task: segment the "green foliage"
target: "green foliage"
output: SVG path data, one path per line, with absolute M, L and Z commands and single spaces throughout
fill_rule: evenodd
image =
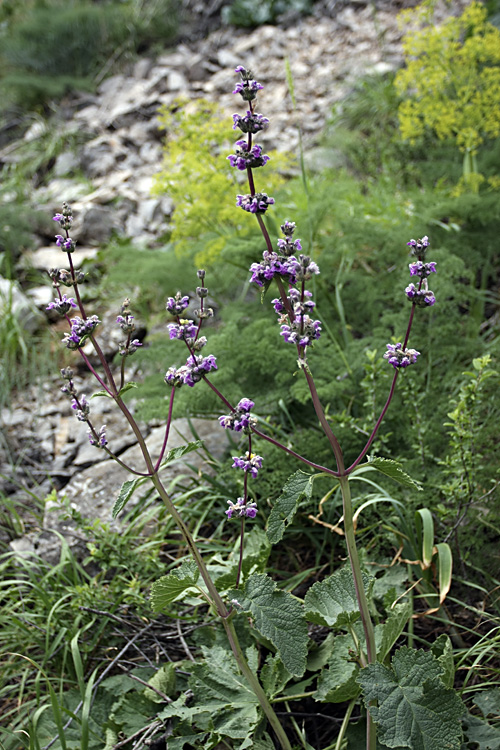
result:
M 478 171 L 474 156 L 484 140 L 498 137 L 500 133 L 500 31 L 487 20 L 487 9 L 479 2 L 471 2 L 460 17 L 451 17 L 439 26 L 431 24 L 420 30 L 408 31 L 402 44 L 407 58 L 407 66 L 397 73 L 395 83 L 399 93 L 408 95 L 399 108 L 399 117 L 402 136 L 414 143 L 429 128 L 441 139 L 454 139 L 457 146 L 464 154 L 464 180 Z
M 244 212 L 235 210 L 235 202 L 230 196 L 246 190 L 243 185 L 244 175 L 239 176 L 223 159 L 232 148 L 226 119 L 222 117 L 217 104 L 201 99 L 189 103 L 182 99 L 160 110 L 160 121 L 167 134 L 162 170 L 155 176 L 155 194 L 167 193 L 174 200 L 175 206 L 171 239 L 180 255 L 184 255 L 195 243 L 197 250 L 195 261 L 199 267 L 212 266 L 226 246 L 234 254 L 233 238 L 235 233 L 258 237 L 258 228 Z M 271 196 L 284 181 L 279 173 L 290 166 L 290 159 L 272 150 L 270 166 L 266 168 L 266 192 Z
M 377 700 L 377 707 L 371 706 L 370 713 L 379 728 L 381 744 L 394 748 L 409 747 L 415 750 L 434 750 L 438 747 L 448 750 L 460 750 L 462 743 L 462 733 L 459 720 L 464 711 L 462 703 L 454 691 L 446 687 L 441 680 L 442 668 L 431 653 L 404 647 L 396 652 L 392 660 L 392 669 L 379 663 L 371 664 L 361 670 L 358 679 L 363 691 L 364 702 L 367 708 L 372 700 Z
M 255 574 L 249 578 L 243 590 L 233 590 L 230 594 L 237 602 L 237 609 L 252 615 L 257 630 L 263 637 L 269 639 L 276 648 L 283 664 L 290 674 L 300 677 L 304 673 L 306 666 L 307 644 L 308 639 L 306 623 L 302 607 L 298 601 L 288 593 L 276 589 L 276 585 L 272 579 L 266 575 Z
M 316 583 L 308 590 L 305 599 L 306 616 L 309 621 L 333 628 L 344 628 L 359 619 L 360 615 L 353 576 L 349 567 L 343 567 L 335 572 L 332 576 Z M 363 574 L 364 587 L 369 597 L 375 580 L 370 576 Z
M 77 2 L 63 3 L 58 0 L 52 0 L 44 4 L 24 4 L 23 12 L 10 14 L 1 31 L 2 51 L 0 65 L 3 70 L 2 90 L 9 100 L 26 110 L 75 88 L 90 88 L 93 84 L 93 78 L 111 58 L 115 59 L 125 52 L 131 52 L 156 40 L 172 38 L 176 28 L 175 5 L 168 0 L 146 0 L 142 2 L 108 3 Z
M 305 497 L 310 499 L 312 490 L 312 476 L 300 471 L 298 471 L 288 479 L 279 498 L 276 501 L 269 516 L 267 531 L 268 538 L 271 544 L 275 544 L 282 539 L 287 526 L 291 523 L 296 512 L 300 501 Z
M 311 12 L 312 6 L 312 0 L 233 0 L 231 4 L 226 6 L 222 10 L 222 17 L 225 23 L 243 27 L 251 27 L 271 23 L 277 23 L 280 16 L 291 13 L 295 14 Z

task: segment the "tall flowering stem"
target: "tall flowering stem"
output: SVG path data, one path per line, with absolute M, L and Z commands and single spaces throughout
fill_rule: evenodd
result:
M 274 200 L 258 201 L 266 193 L 257 193 L 253 170 L 266 164 L 268 157 L 262 155 L 262 149 L 252 144 L 252 136 L 264 127 L 254 127 L 254 118 L 266 119 L 254 114 L 254 100 L 262 85 L 253 80 L 252 72 L 239 65 L 235 71 L 241 78 L 233 93 L 240 94 L 250 107 L 245 118 L 233 114 L 234 126 L 248 134 L 247 142 L 237 141 L 235 154 L 228 156 L 231 165 L 241 170 L 246 168 L 250 193 L 246 196 L 238 196 L 237 205 L 255 214 L 266 245 L 262 261 L 251 265 L 252 281 L 263 287 L 275 280 L 280 298 L 273 300 L 274 309 L 280 316 L 281 334 L 286 342 L 296 345 L 299 368 L 304 372 L 317 418 L 331 446 L 336 462 L 336 471 L 326 471 L 338 478 L 342 494 L 346 543 L 365 637 L 366 654 L 360 653 L 361 666 L 375 662 L 377 658 L 373 623 L 370 615 L 356 543 L 349 477 L 367 453 L 374 440 L 393 397 L 400 369 L 415 363 L 419 354 L 417 350 L 407 348 L 416 306 L 432 306 L 435 301 L 434 293 L 428 289 L 428 276 L 436 271 L 435 262 L 425 263 L 425 255 L 429 242 L 427 236 L 420 240 L 411 240 L 408 244 L 417 260 L 409 265 L 410 274 L 418 279 L 418 284 L 410 283 L 405 292 L 412 305 L 404 343 L 388 344 L 384 356 L 395 370 L 387 400 L 362 451 L 349 467 L 345 468 L 343 453 L 336 437 L 331 428 L 319 398 L 307 357 L 307 350 L 320 335 L 321 322 L 310 317 L 315 305 L 304 283 L 320 270 L 308 256 L 299 253 L 302 249 L 300 241 L 293 239 L 295 224 L 286 220 L 281 228 L 285 238 L 278 240 L 278 251 L 275 250 L 262 217 Z M 376 750 L 376 727 L 367 711 L 366 750 Z M 243 544 L 243 529 L 242 525 L 241 548 Z
M 88 423 L 90 444 L 102 449 L 128 471 L 137 476 L 149 477 L 158 494 L 177 526 L 206 586 L 211 604 L 221 621 L 239 667 L 255 694 L 283 750 L 292 750 L 285 732 L 264 691 L 249 666 L 239 644 L 232 620 L 234 613 L 224 602 L 211 578 L 206 565 L 189 529 L 180 515 L 159 476 L 160 466 L 167 447 L 176 388 L 185 385 L 192 387 L 211 371 L 217 369 L 216 358 L 211 355 L 204 357 L 200 353 L 207 339 L 199 335 L 203 320 L 214 313 L 204 303 L 208 290 L 203 286 L 196 288 L 201 307 L 196 312 L 199 319 L 198 325 L 181 317 L 189 304 L 189 298 L 179 294 L 167 301 L 167 310 L 175 321 L 168 326 L 171 339 L 183 339 L 189 354 L 185 365 L 179 368 L 170 368 L 165 377 L 166 383 L 171 386 L 168 413 L 163 444 L 156 462 L 152 458 L 140 429 L 122 398 L 121 391 L 125 384 L 125 358 L 135 353 L 142 343 L 132 337 L 136 326 L 126 299 L 116 320 L 126 339 L 118 348 L 122 361 L 118 388 L 110 367 L 94 335 L 94 330 L 100 322 L 96 316 L 87 317 L 78 287 L 85 275 L 75 269 L 71 255 L 77 246 L 69 234 L 72 223 L 72 213 L 68 204 L 63 204 L 63 211 L 54 217 L 66 234 L 56 236 L 56 243 L 67 255 L 70 270 L 52 268 L 49 272 L 57 297 L 48 307 L 66 318 L 70 329 L 62 341 L 68 348 L 78 352 L 99 384 L 115 402 L 126 418 L 137 440 L 147 471 L 139 472 L 126 465 L 108 449 L 105 426 L 97 430 L 91 422 L 90 404 L 84 395 L 78 395 L 73 382 L 73 374 L 70 368 L 63 369 L 62 374 L 67 383 L 62 389 L 71 400 L 71 404 L 79 421 Z M 256 475 L 263 459 L 253 454 L 249 427 L 251 420 L 249 413 L 254 403 L 243 398 L 235 409 L 220 395 L 233 414 L 228 418 L 234 428 L 248 431 L 248 454 L 235 458 L 235 465 L 245 470 L 244 497 L 233 503 L 227 513 L 229 518 L 235 512 L 242 518 L 242 536 L 244 518 L 254 518 L 257 512 L 256 504 L 248 500 L 247 482 L 249 474 Z M 107 383 L 103 380 L 92 365 L 83 348 L 87 340 L 91 342 L 105 372 Z M 75 298 L 69 298 L 60 291 L 61 284 L 74 287 Z M 68 314 L 72 308 L 77 308 L 82 317 L 70 318 Z M 203 284 L 206 272 L 200 270 L 197 275 Z M 252 158 L 260 157 L 260 152 L 253 151 Z M 240 556 L 238 582 L 241 572 L 242 560 Z

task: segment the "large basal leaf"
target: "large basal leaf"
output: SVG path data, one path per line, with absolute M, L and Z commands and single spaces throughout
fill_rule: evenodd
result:
M 377 701 L 378 705 L 368 708 L 377 725 L 381 743 L 391 748 L 409 748 L 419 750 L 460 750 L 462 741 L 460 719 L 464 711 L 463 704 L 452 689 L 445 687 L 440 678 L 442 667 L 431 653 L 404 647 L 395 652 L 391 669 L 379 663 L 370 664 L 359 672 L 358 681 L 362 688 L 365 705 L 368 707 L 371 701 Z
M 205 664 L 194 663 L 190 668 L 191 676 L 188 683 L 193 693 L 194 705 L 185 706 L 185 695 L 167 706 L 158 714 L 158 718 L 163 719 L 175 717 L 188 720 L 199 729 L 213 731 L 233 739 L 244 739 L 256 726 L 260 719 L 257 698 L 240 673 L 232 654 L 217 646 L 205 651 Z
M 158 612 L 164 609 L 169 604 L 183 594 L 186 590 L 191 589 L 196 585 L 200 574 L 197 566 L 195 562 L 191 560 L 185 560 L 178 568 L 154 582 L 151 591 L 151 604 L 153 611 Z
M 307 591 L 304 602 L 307 620 L 324 626 L 340 628 L 357 620 L 360 615 L 352 571 L 348 566 L 340 569 L 327 579 L 316 583 Z M 363 582 L 368 598 L 374 583 L 374 578 L 362 573 Z
M 276 501 L 269 516 L 267 528 L 267 532 L 268 538 L 271 544 L 275 544 L 282 539 L 286 528 L 292 521 L 297 509 L 299 503 L 303 497 L 311 498 L 312 489 L 312 475 L 303 472 L 299 470 L 290 476 L 286 482 L 281 495 Z
M 478 748 L 478 750 L 500 750 L 500 728 L 497 726 L 492 726 L 482 719 L 477 716 L 467 714 L 463 721 L 463 726 L 465 737 L 467 741 L 467 749 L 471 746 L 470 743 L 474 743 L 473 746 Z
M 228 598 L 237 600 L 240 610 L 252 615 L 256 629 L 275 646 L 285 667 L 292 675 L 300 677 L 305 672 L 308 640 L 307 628 L 303 608 L 299 601 L 290 594 L 277 589 L 273 580 L 264 574 L 255 574 L 249 578 L 243 590 L 234 590 L 228 593 Z
M 334 638 L 333 651 L 326 668 L 322 670 L 317 685 L 317 690 L 313 697 L 318 701 L 335 703 L 348 701 L 357 696 L 360 691 L 356 678 L 359 671 L 357 663 L 353 660 L 354 642 L 350 635 L 339 635 Z
M 269 654 L 262 668 L 260 675 L 261 684 L 269 698 L 273 698 L 280 693 L 281 693 L 292 676 L 284 666 L 279 656 Z
M 415 480 L 402 470 L 400 463 L 396 461 L 379 457 L 372 457 L 368 456 L 368 465 L 403 485 L 409 487 L 422 491 L 423 489 L 420 483 Z

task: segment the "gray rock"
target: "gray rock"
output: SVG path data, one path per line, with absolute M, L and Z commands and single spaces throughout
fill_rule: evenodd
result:
M 98 205 L 94 206 L 87 204 L 75 204 L 75 220 L 72 229 L 72 234 L 85 244 L 98 245 L 107 241 L 113 232 L 121 229 L 116 213 L 113 209 Z
M 67 151 L 62 153 L 57 157 L 53 172 L 56 177 L 63 177 L 79 169 L 80 165 L 80 160 L 78 155 L 71 151 Z
M 33 333 L 44 323 L 44 316 L 37 309 L 30 300 L 21 290 L 17 282 L 0 277 L 0 316 L 4 317 L 11 314 L 17 322 L 21 329 L 28 333 Z

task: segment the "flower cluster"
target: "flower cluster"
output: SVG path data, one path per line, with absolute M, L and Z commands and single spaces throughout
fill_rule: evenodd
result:
M 47 306 L 45 310 L 55 310 L 59 315 L 63 316 L 67 314 L 72 308 L 78 308 L 74 298 L 72 297 L 66 298 L 68 297 L 64 294 L 58 299 L 56 299 Z
M 274 198 L 270 197 L 265 193 L 262 192 L 253 194 L 237 195 L 236 205 L 246 211 L 255 214 L 262 214 L 266 212 L 269 206 L 275 203 Z
M 259 286 L 263 286 L 272 280 L 275 276 L 279 276 L 290 284 L 295 284 L 297 279 L 297 275 L 300 265 L 298 260 L 293 256 L 287 258 L 280 255 L 276 252 L 270 252 L 266 250 L 263 254 L 263 260 L 259 263 L 253 263 L 250 268 L 252 275 L 250 281 L 258 284 Z
M 426 236 L 421 239 L 416 240 L 412 239 L 407 244 L 412 250 L 412 254 L 418 257 L 418 260 L 409 264 L 410 275 L 420 277 L 420 282 L 418 286 L 411 282 L 406 288 L 405 292 L 408 299 L 417 306 L 425 307 L 434 305 L 436 300 L 433 292 L 428 287 L 428 276 L 432 273 L 436 273 L 436 262 L 424 262 L 426 253 L 430 243 L 428 237 Z
M 95 315 L 84 320 L 79 317 L 71 318 L 71 332 L 65 334 L 62 340 L 66 347 L 72 350 L 74 350 L 82 346 L 87 338 L 90 336 L 100 322 L 99 318 Z
M 405 292 L 408 299 L 418 306 L 423 307 L 435 305 L 434 304 L 436 300 L 433 292 L 427 289 L 427 283 L 422 283 L 422 288 L 417 288 L 412 282 L 405 288 Z
M 75 411 L 78 421 L 87 422 L 90 412 L 90 405 L 87 400 L 85 395 L 78 397 L 75 395 L 72 400 L 71 404 L 71 408 Z
M 229 520 L 233 515 L 233 514 L 240 517 L 255 518 L 257 511 L 257 504 L 254 502 L 246 503 L 243 497 L 239 497 L 236 503 L 231 502 L 233 501 L 228 501 L 229 507 L 225 512 Z
M 263 459 L 261 456 L 254 454 L 250 454 L 247 452 L 244 456 L 236 457 L 233 456 L 233 463 L 232 468 L 239 468 L 246 472 L 250 473 L 252 477 L 256 477 L 260 468 L 261 468 Z
M 53 220 L 59 223 L 59 224 L 62 229 L 67 231 L 71 228 L 73 221 L 72 209 L 67 202 L 63 202 L 62 207 L 62 212 L 57 213 L 53 216 Z
M 302 250 L 302 247 L 300 239 L 293 240 L 293 236 L 296 226 L 295 222 L 285 221 L 281 226 L 281 230 L 284 235 L 284 239 L 282 238 L 278 239 L 277 244 L 282 255 L 289 256 L 294 255 Z
M 240 74 L 241 81 L 236 84 L 233 94 L 240 94 L 244 100 L 249 102 L 255 99 L 259 90 L 263 89 L 263 86 L 255 80 L 253 80 L 253 76 L 251 71 L 244 68 L 244 67 L 240 65 L 235 68 L 235 72 Z
M 219 417 L 219 421 L 221 426 L 226 429 L 230 429 L 238 432 L 242 431 L 249 432 L 256 420 L 250 413 L 250 412 L 254 405 L 254 402 L 247 398 L 242 398 L 239 402 L 235 410 L 229 415 Z
M 179 319 L 179 323 L 174 323 L 168 324 L 169 336 L 171 340 L 176 339 L 184 340 L 192 343 L 197 332 L 198 327 L 192 320 L 186 319 Z
M 56 245 L 61 248 L 66 252 L 70 253 L 74 252 L 76 247 L 76 243 L 71 237 L 66 237 L 66 238 L 61 235 L 56 235 Z
M 260 114 L 252 112 L 251 110 L 247 110 L 246 115 L 241 117 L 238 113 L 233 115 L 233 129 L 239 128 L 244 133 L 255 134 L 265 129 L 269 123 L 269 119 L 264 117 Z
M 84 282 L 85 274 L 82 270 L 74 271 L 74 276 L 68 271 L 64 269 L 51 268 L 48 273 L 50 278 L 51 278 L 53 287 L 58 289 L 61 284 L 68 287 Z
M 212 370 L 217 370 L 217 365 L 215 355 L 210 355 L 204 358 L 200 355 L 190 355 L 185 365 L 178 368 L 174 367 L 170 367 L 166 374 L 164 379 L 166 383 L 174 387 L 179 387 L 186 385 L 193 387 L 195 383 L 200 381 L 206 374 Z
M 90 445 L 94 446 L 98 448 L 103 448 L 107 445 L 106 430 L 106 425 L 103 425 L 100 429 L 98 433 L 94 434 L 95 433 L 91 430 L 88 431 L 88 437 Z
M 383 356 L 395 369 L 404 368 L 412 364 L 415 364 L 420 353 L 414 349 L 403 349 L 401 342 L 394 344 L 387 344 L 387 351 Z
M 239 171 L 244 171 L 248 168 L 256 168 L 265 165 L 269 160 L 269 156 L 262 154 L 262 146 L 256 144 L 251 149 L 245 140 L 236 141 L 235 152 L 227 157 L 232 167 L 236 167 Z
M 169 297 L 167 301 L 166 308 L 173 316 L 178 316 L 182 314 L 184 310 L 188 307 L 189 303 L 189 297 L 186 295 L 181 297 L 181 292 L 177 292 L 175 297 Z

